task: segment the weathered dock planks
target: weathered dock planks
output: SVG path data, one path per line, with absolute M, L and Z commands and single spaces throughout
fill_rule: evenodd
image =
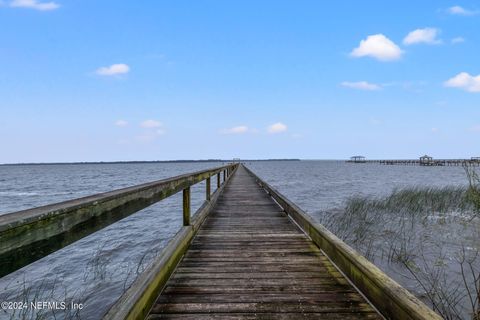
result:
M 267 193 L 256 184 L 255 180 L 243 167 L 239 167 L 211 212 L 205 220 L 184 256 L 150 311 L 149 319 L 378 319 L 382 318 L 365 299 L 346 279 L 320 250 L 289 218 Z

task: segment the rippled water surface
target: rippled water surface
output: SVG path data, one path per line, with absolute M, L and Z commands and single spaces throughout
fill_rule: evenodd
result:
M 24 299 L 69 300 L 82 303 L 86 306 L 80 313 L 81 319 L 98 319 L 121 294 L 177 231 L 181 225 L 181 198 L 177 194 L 116 223 L 1 279 L 0 284 L 0 300 Z M 347 198 L 355 195 L 372 196 L 386 195 L 396 188 L 414 186 L 465 186 L 467 181 L 463 169 L 458 167 L 385 166 L 372 164 L 349 164 L 339 161 L 271 161 L 267 162 L 246 162 L 247 166 L 318 220 L 325 211 L 343 207 Z M 24 165 L 18 166 L 0 166 L 0 214 L 107 191 L 221 165 L 222 163 L 139 163 L 131 164 Z M 201 183 L 192 188 L 192 207 L 196 208 L 203 202 L 205 183 Z M 20 318 L 20 314 L 13 315 L 0 312 L 0 319 Z M 58 318 L 68 318 L 76 315 L 59 313 Z
M 466 185 L 467 181 L 462 167 L 441 167 L 397 166 L 370 164 L 352 164 L 339 161 L 302 161 L 296 162 L 280 161 L 278 162 L 252 162 L 247 164 L 253 171 L 314 217 L 318 215 L 322 210 L 342 206 L 346 198 L 353 196 L 379 196 L 386 195 L 397 188 L 417 186 L 439 186 Z

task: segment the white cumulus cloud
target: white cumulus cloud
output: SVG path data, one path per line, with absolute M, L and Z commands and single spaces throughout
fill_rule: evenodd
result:
M 383 34 L 377 34 L 368 36 L 365 40 L 361 40 L 360 45 L 349 54 L 354 57 L 363 57 L 368 56 L 372 57 L 381 61 L 389 61 L 396 60 L 400 58 L 403 52 L 397 45 Z
M 139 125 L 143 128 L 158 128 L 162 127 L 162 123 L 156 120 L 148 119 L 150 120 L 146 120 L 144 121 Z
M 474 76 L 473 76 L 466 72 L 461 72 L 455 76 L 445 82 L 444 85 L 447 87 L 452 87 L 462 89 L 469 92 L 480 92 L 480 75 Z
M 418 44 L 422 43 L 427 44 L 440 44 L 441 40 L 437 38 L 439 33 L 439 30 L 435 28 L 425 28 L 421 29 L 417 29 L 413 31 L 412 31 L 404 38 L 403 43 L 406 45 Z
M 239 125 L 241 126 L 236 126 L 231 128 L 225 129 L 220 132 L 223 134 L 243 134 L 249 132 L 250 130 L 247 126 L 243 125 Z
M 381 86 L 376 84 L 370 83 L 365 81 L 353 82 L 352 82 L 345 81 L 340 84 L 344 87 L 356 89 L 361 90 L 373 91 L 382 89 L 381 88 Z
M 480 12 L 477 10 L 469 10 L 457 5 L 458 6 L 453 6 L 447 9 L 447 12 L 454 15 L 458 15 L 469 16 L 478 14 Z
M 130 71 L 130 67 L 128 65 L 124 64 L 113 64 L 113 65 L 106 67 L 102 67 L 96 70 L 96 73 L 99 75 L 106 76 L 110 76 L 124 74 L 128 73 Z
M 273 124 L 269 126 L 268 125 L 267 131 L 268 133 L 273 134 L 279 133 L 287 131 L 288 127 L 284 124 L 280 122 L 278 122 Z
M 58 9 L 60 5 L 54 2 L 40 2 L 37 0 L 14 0 L 10 2 L 10 7 L 28 8 L 42 11 L 46 11 Z

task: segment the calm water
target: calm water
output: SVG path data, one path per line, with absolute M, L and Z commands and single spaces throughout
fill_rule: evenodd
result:
M 0 279 L 0 300 L 31 300 L 34 296 L 38 301 L 69 300 L 86 305 L 80 313 L 81 319 L 98 319 L 121 294 L 177 231 L 181 225 L 181 198 L 177 194 L 79 241 L 12 274 Z M 326 210 L 342 208 L 346 199 L 354 195 L 377 196 L 386 195 L 397 187 L 467 185 L 462 167 L 385 166 L 369 164 L 348 164 L 337 161 L 311 161 L 279 162 L 247 162 L 246 165 L 319 221 Z M 221 165 L 220 163 L 191 163 L 173 164 L 109 164 L 0 166 L 0 214 L 88 195 Z M 197 207 L 203 202 L 205 184 L 201 183 L 192 189 L 192 206 Z M 0 312 L 0 319 L 21 318 L 20 314 L 13 315 Z M 73 315 L 57 313 L 58 318 L 68 318 Z

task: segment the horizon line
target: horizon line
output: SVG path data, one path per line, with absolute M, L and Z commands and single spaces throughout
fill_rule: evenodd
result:
M 193 163 L 197 162 L 201 163 L 212 162 L 231 162 L 235 161 L 242 162 L 271 161 L 346 161 L 350 160 L 350 156 L 349 158 L 319 158 L 315 159 L 301 158 L 285 158 L 243 159 L 239 158 L 225 159 L 182 159 L 160 160 L 125 160 L 103 161 L 71 161 L 49 162 L 22 162 L 0 163 L 0 166 L 29 165 L 71 165 L 94 164 L 130 164 L 153 163 Z M 370 161 L 395 160 L 418 160 L 418 158 L 372 158 L 365 160 Z M 464 158 L 434 158 L 437 160 L 471 160 Z

